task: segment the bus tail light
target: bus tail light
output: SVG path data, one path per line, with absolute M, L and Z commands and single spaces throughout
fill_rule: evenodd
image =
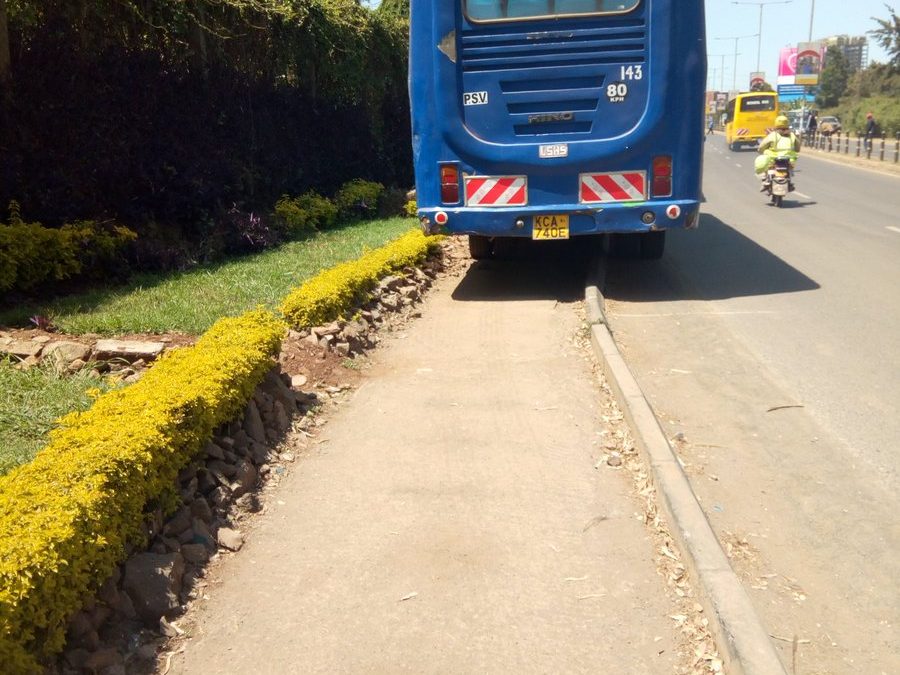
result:
M 672 160 L 671 156 L 662 155 L 654 157 L 652 163 L 652 181 L 651 196 L 656 197 L 670 196 L 672 193 Z
M 441 164 L 440 169 L 441 197 L 442 204 L 456 204 L 460 201 L 459 178 L 458 167 L 454 164 Z

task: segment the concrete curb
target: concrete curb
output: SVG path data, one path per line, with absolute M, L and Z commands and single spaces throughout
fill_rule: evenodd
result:
M 592 265 L 596 278 L 589 279 L 585 291 L 586 312 L 591 326 L 592 346 L 602 365 L 605 376 L 635 436 L 636 445 L 648 466 L 659 495 L 659 504 L 667 519 L 673 536 L 683 552 L 685 564 L 695 580 L 706 615 L 710 618 L 710 628 L 728 673 L 732 675 L 788 675 L 745 590 L 731 567 L 708 520 L 692 490 L 691 485 L 643 393 L 620 353 L 607 326 L 599 276 L 602 272 L 600 263 Z

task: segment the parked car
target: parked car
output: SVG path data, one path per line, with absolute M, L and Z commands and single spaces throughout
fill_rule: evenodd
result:
M 840 120 L 834 116 L 824 116 L 819 119 L 818 126 L 818 132 L 826 136 L 830 136 L 832 134 L 840 132 L 842 128 Z

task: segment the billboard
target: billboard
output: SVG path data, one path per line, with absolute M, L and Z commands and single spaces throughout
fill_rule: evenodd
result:
M 800 100 L 814 100 L 817 92 L 817 87 L 806 86 L 802 85 L 777 85 L 777 91 L 780 103 L 785 103 Z
M 723 112 L 725 111 L 728 99 L 728 92 L 716 92 L 716 108 L 717 112 Z
M 779 66 L 777 82 L 778 85 L 791 85 L 795 84 L 795 79 L 797 55 L 797 47 L 785 47 L 780 50 Z
M 823 59 L 823 48 L 821 43 L 817 42 L 809 42 L 805 43 L 798 43 L 796 64 L 795 81 L 796 84 L 810 85 L 817 85 L 822 67 Z

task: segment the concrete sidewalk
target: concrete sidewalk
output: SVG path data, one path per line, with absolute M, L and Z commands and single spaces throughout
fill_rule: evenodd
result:
M 640 521 L 626 474 L 595 465 L 602 453 L 601 393 L 581 348 L 572 341 L 581 324 L 564 283 L 583 289 L 583 276 L 559 282 L 559 269 L 544 275 L 542 293 L 515 294 L 522 272 L 514 265 L 479 263 L 462 279 L 443 279 L 427 299 L 422 317 L 375 354 L 371 376 L 326 426 L 327 441 L 299 460 L 242 550 L 214 569 L 206 603 L 190 612 L 184 624 L 191 634 L 170 673 L 468 673 L 596 673 L 628 675 L 675 672 L 678 641 L 663 580 L 656 572 L 652 540 Z

